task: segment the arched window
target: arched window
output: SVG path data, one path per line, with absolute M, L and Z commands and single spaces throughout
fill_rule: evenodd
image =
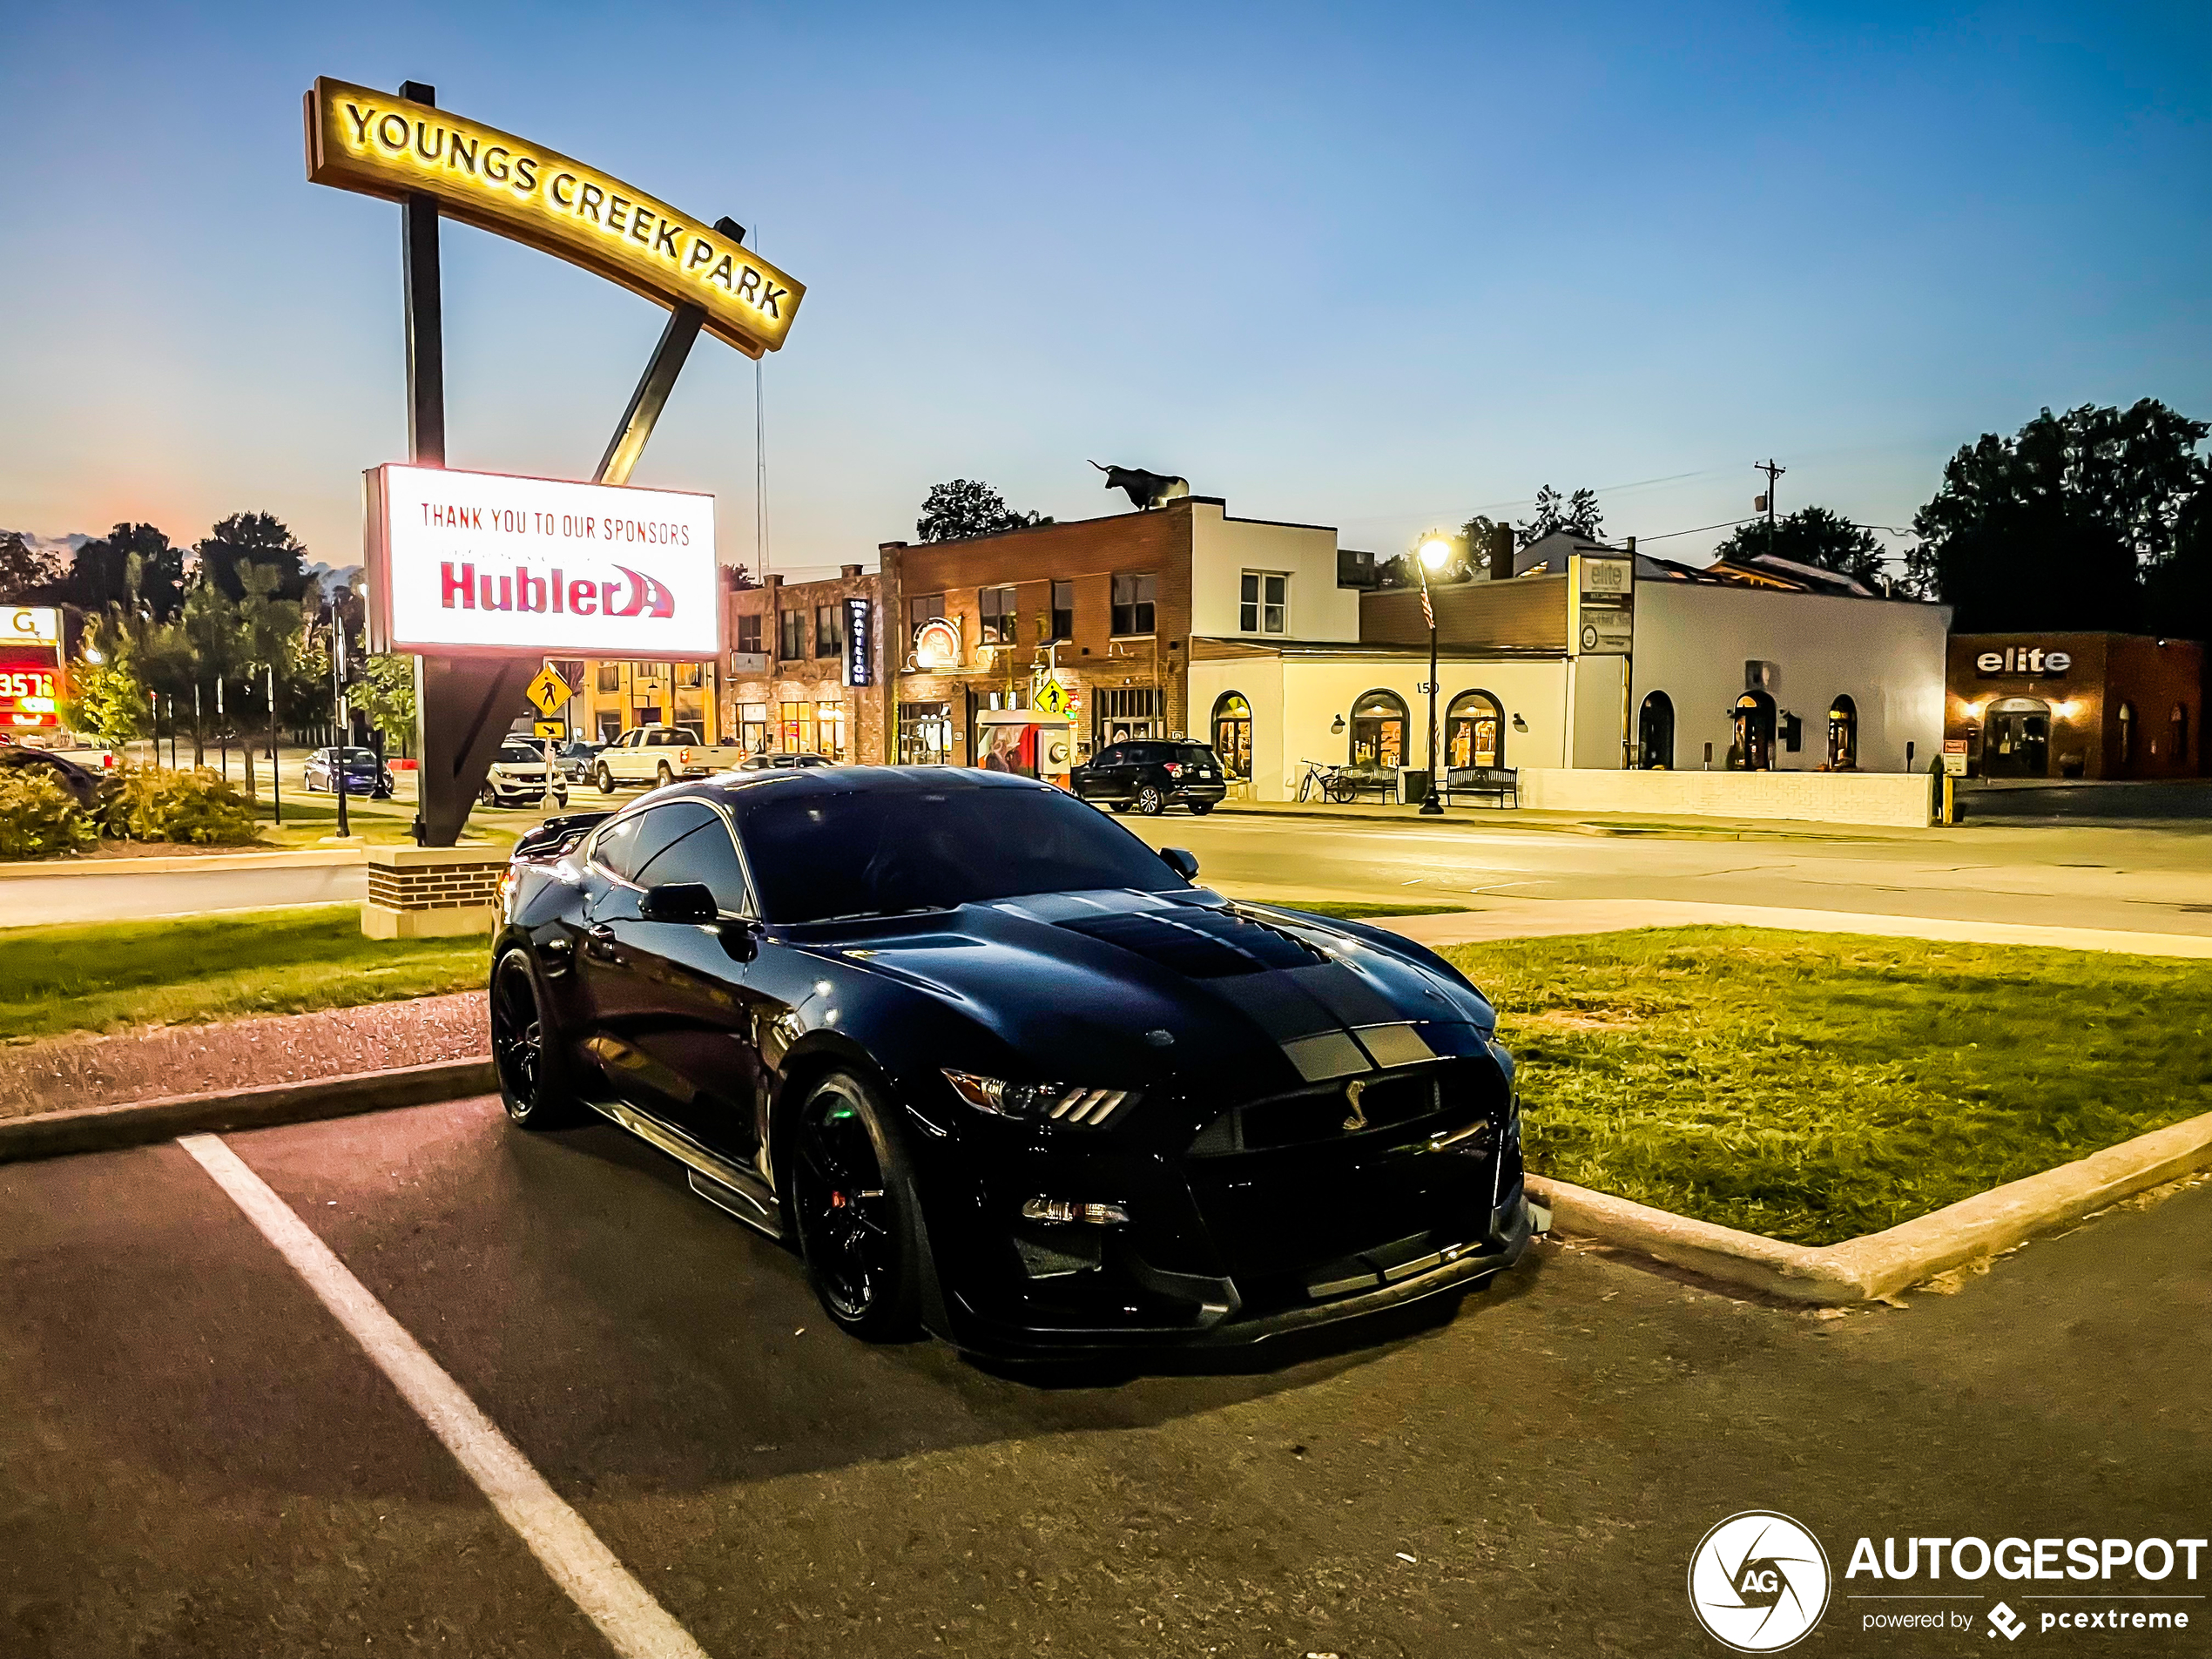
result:
M 2173 763 L 2175 769 L 2186 772 L 2188 764 L 2189 718 L 2187 705 L 2177 702 L 2174 706 L 2169 718 Z
M 1827 761 L 1831 771 L 1855 770 L 1858 765 L 1858 716 L 1854 701 L 1850 696 L 1839 694 L 1833 699 L 1828 715 Z
M 2119 765 L 2123 769 L 2131 767 L 2134 761 L 2136 751 L 2136 714 L 2131 702 L 2121 702 L 2117 711 L 2119 747 Z
M 1504 764 L 1504 724 L 1501 708 L 1496 698 L 1483 690 L 1460 692 L 1449 704 L 1445 725 L 1447 767 L 1455 769 L 1473 767 L 1501 767 Z
M 1252 719 L 1248 700 L 1241 694 L 1231 691 L 1217 698 L 1212 711 L 1213 746 L 1229 779 L 1244 779 L 1251 776 Z
M 1772 697 L 1764 691 L 1747 691 L 1738 698 L 1732 711 L 1733 738 L 1728 759 L 1729 769 L 1757 771 L 1772 769 L 1777 723 L 1777 706 Z
M 1645 769 L 1672 769 L 1676 714 L 1669 697 L 1664 691 L 1653 691 L 1643 700 L 1639 716 L 1638 732 L 1641 766 Z
M 1351 719 L 1350 760 L 1353 766 L 1374 769 L 1395 769 L 1404 765 L 1409 721 L 1406 703 L 1396 693 L 1382 688 L 1365 693 L 1353 705 Z

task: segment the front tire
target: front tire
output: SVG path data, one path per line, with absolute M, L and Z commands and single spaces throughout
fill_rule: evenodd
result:
M 489 998 L 492 1051 L 502 1101 L 512 1122 L 530 1130 L 563 1127 L 580 1121 L 583 1109 L 576 1093 L 557 1025 L 551 1016 L 528 954 L 517 947 L 502 955 L 494 971 Z
M 496 807 L 498 804 L 498 798 L 496 792 L 490 785 L 487 784 L 480 791 L 478 799 L 480 804 L 486 806 Z
M 922 1302 L 922 1254 L 919 1204 L 903 1151 L 889 1129 L 889 1114 L 867 1083 L 840 1071 L 825 1078 L 810 1091 L 792 1130 L 790 1184 L 794 1223 L 809 1279 L 825 1311 L 843 1330 L 873 1343 L 904 1340 L 920 1332 Z
M 1158 787 L 1148 784 L 1139 789 L 1133 803 L 1135 812 L 1145 816 L 1158 816 L 1164 809 L 1164 798 Z
M 616 792 L 616 782 L 610 770 L 603 763 L 597 770 L 597 785 L 603 795 L 610 795 Z

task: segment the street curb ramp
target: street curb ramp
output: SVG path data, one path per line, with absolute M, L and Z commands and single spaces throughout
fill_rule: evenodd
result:
M 496 1092 L 498 1086 L 492 1059 L 479 1057 L 206 1094 L 159 1097 L 122 1104 L 0 1120 L 0 1163 L 125 1148 L 192 1134 L 261 1128 L 430 1103 Z
M 1529 1193 L 1552 1209 L 1555 1231 L 1642 1254 L 1719 1281 L 1789 1301 L 1837 1307 L 1881 1299 L 1952 1270 L 1981 1263 L 2040 1233 L 2054 1231 L 2143 1191 L 2212 1166 L 2212 1113 L 2206 1113 L 2046 1171 L 2004 1184 L 1879 1232 L 1821 1247 L 1799 1245 L 1684 1217 L 1562 1182 L 1528 1176 Z

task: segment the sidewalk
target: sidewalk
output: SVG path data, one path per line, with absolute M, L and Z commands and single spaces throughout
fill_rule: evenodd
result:
M 1651 900 L 1557 900 L 1497 904 L 1464 913 L 1378 920 L 1378 924 L 1433 948 L 1455 944 L 1652 927 L 1729 925 L 2212 960 L 2212 935 L 2073 927 L 1760 906 Z
M 1432 828 L 1563 833 L 1604 837 L 1641 836 L 1730 840 L 1912 841 L 1957 832 L 1937 827 L 1921 829 L 1801 820 L 1739 819 L 1671 819 L 1655 815 L 1616 814 L 1597 819 L 1577 813 L 1487 806 L 1448 808 L 1443 815 L 1423 817 L 1418 804 L 1248 802 L 1224 800 L 1215 809 L 1214 817 L 1359 822 L 1411 822 Z

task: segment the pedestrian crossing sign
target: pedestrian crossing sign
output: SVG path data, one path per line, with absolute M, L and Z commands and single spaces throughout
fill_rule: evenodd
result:
M 550 717 L 572 698 L 573 691 L 549 663 L 541 671 L 526 689 L 525 696 L 544 716 Z
M 1059 679 L 1048 678 L 1038 684 L 1032 696 L 1032 705 L 1035 711 L 1054 718 L 1062 717 L 1069 711 L 1069 701 L 1067 687 Z

